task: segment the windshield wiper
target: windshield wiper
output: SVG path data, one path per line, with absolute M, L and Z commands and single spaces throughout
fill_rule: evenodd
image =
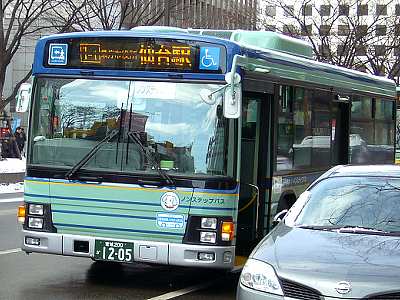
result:
M 370 227 L 361 226 L 345 225 L 341 226 L 333 225 L 298 225 L 300 226 L 296 226 L 296 228 L 308 229 L 312 230 L 331 231 L 337 231 L 341 233 L 362 233 L 381 234 L 400 234 L 400 232 L 398 232 L 386 231 Z
M 109 141 L 113 138 L 119 133 L 119 129 L 115 129 L 110 132 L 100 141 L 79 161 L 65 174 L 65 178 L 69 180 L 71 180 L 78 171 L 84 165 L 94 156 L 104 143 L 108 142 Z
M 296 226 L 296 228 L 306 229 L 315 230 L 321 230 L 326 231 L 335 230 L 336 228 L 332 226 L 315 225 L 298 225 L 300 226 Z
M 156 170 L 161 178 L 164 180 L 167 185 L 175 186 L 175 183 L 173 179 L 163 170 L 162 170 L 160 166 L 146 150 L 143 144 L 139 138 L 138 138 L 134 132 L 130 131 L 129 130 L 127 134 L 129 139 L 133 140 L 139 147 L 143 155 L 145 155 L 147 159 L 150 163 Z
M 390 232 L 374 228 L 370 227 L 361 226 L 345 225 L 343 226 L 336 226 L 335 229 L 336 229 L 340 232 L 345 233 L 385 233 L 390 233 Z

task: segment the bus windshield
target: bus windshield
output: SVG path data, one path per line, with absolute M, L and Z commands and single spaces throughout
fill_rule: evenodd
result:
M 201 83 L 151 82 L 145 81 L 50 78 L 37 78 L 35 86 L 30 134 L 31 145 L 27 164 L 70 169 L 77 163 L 100 141 L 112 131 L 118 130 L 119 134 L 101 147 L 82 169 L 95 171 L 156 173 L 156 168 L 149 160 L 157 161 L 163 170 L 171 174 L 196 175 L 226 175 L 226 148 L 227 124 L 221 116 L 221 101 L 210 104 L 203 101 L 199 94 L 218 89 L 221 85 Z M 136 139 L 128 139 L 128 132 L 135 134 Z

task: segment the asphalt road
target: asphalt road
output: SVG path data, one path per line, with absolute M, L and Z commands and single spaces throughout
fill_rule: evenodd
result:
M 152 266 L 141 264 L 120 265 L 94 262 L 90 259 L 40 254 L 33 254 L 27 255 L 19 250 L 20 246 L 20 226 L 16 220 L 16 210 L 19 202 L 4 202 L 5 200 L 0 200 L 0 299 L 111 299 L 150 299 L 155 300 L 178 299 L 235 299 L 235 294 L 238 274 L 225 273 L 212 270 L 177 268 L 161 266 Z

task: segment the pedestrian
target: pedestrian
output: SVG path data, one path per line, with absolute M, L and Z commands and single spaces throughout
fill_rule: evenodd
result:
M 22 159 L 15 136 L 11 133 L 8 133 L 6 136 L 5 142 L 3 144 L 2 151 L 4 155 L 4 157 L 9 158 L 17 158 Z
M 17 127 L 15 134 L 15 139 L 21 156 L 23 153 L 23 152 L 26 140 L 26 136 L 24 132 L 24 129 L 20 127 Z

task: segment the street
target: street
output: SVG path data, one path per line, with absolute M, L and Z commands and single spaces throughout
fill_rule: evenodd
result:
M 151 266 L 143 264 L 122 265 L 94 262 L 90 259 L 40 254 L 33 254 L 27 255 L 20 250 L 20 226 L 17 222 L 16 213 L 20 201 L 15 199 L 10 202 L 6 199 L 0 199 L 0 299 L 151 299 L 155 300 L 170 299 L 235 299 L 235 294 L 238 274 L 227 274 L 220 271 L 178 268 L 162 266 Z

